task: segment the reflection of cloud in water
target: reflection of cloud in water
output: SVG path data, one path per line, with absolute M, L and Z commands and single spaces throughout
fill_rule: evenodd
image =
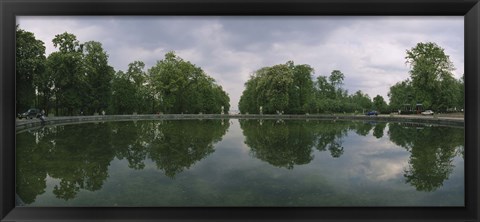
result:
M 55 185 L 59 185 L 61 180 L 56 178 L 51 177 L 47 172 L 46 181 L 47 188 L 48 187 L 54 187 Z
M 358 169 L 363 171 L 366 177 L 371 180 L 380 181 L 384 181 L 396 179 L 400 178 L 403 174 L 404 170 L 407 165 L 404 158 L 400 157 L 396 157 L 395 159 L 375 159 L 371 160 L 367 163 L 364 162 L 360 164 Z
M 344 143 L 346 150 L 346 157 L 350 158 L 351 167 L 347 168 L 349 172 L 347 173 L 352 177 L 357 177 L 366 179 L 372 182 L 395 180 L 402 179 L 403 177 L 404 170 L 408 165 L 409 154 L 386 138 L 385 137 L 378 139 L 370 136 L 366 137 L 350 134 L 349 137 L 350 139 Z M 355 149 L 355 144 L 359 144 L 357 143 L 368 144 L 370 146 L 365 146 L 360 149 L 356 149 L 354 153 L 352 149 Z
M 223 136 L 223 140 L 215 144 L 215 149 L 221 147 L 221 149 L 230 149 L 238 151 L 242 153 L 242 154 L 246 154 L 250 153 L 251 148 L 243 142 L 244 138 L 244 137 L 238 121 L 238 119 L 230 119 L 230 126 L 226 134 Z

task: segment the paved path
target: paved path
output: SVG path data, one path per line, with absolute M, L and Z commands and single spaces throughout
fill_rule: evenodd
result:
M 417 119 L 435 119 L 434 116 L 418 115 L 392 115 L 395 117 L 400 118 Z M 460 121 L 464 121 L 464 117 L 462 116 L 441 116 L 441 115 L 436 117 L 437 118 L 440 119 L 449 120 Z M 380 115 L 378 116 L 388 117 L 391 115 Z

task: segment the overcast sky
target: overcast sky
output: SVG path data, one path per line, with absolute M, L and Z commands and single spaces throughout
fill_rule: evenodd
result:
M 238 110 L 238 102 L 246 82 L 251 74 L 262 67 L 285 63 L 291 59 L 297 64 L 308 64 L 315 69 L 314 78 L 320 75 L 329 76 L 332 70 L 340 70 L 345 74 L 344 87 L 351 94 L 360 89 L 372 98 L 379 94 L 387 100 L 389 87 L 408 78 L 409 67 L 405 62 L 406 50 L 414 47 L 418 42 L 434 42 L 445 49 L 456 69 L 453 73 L 458 80 L 464 72 L 464 22 L 462 16 L 451 17 L 406 17 L 348 17 L 342 16 L 262 17 L 166 16 L 148 17 L 72 16 L 66 17 L 52 16 L 16 17 L 20 28 L 34 33 L 36 37 L 45 43 L 47 55 L 56 50 L 51 42 L 55 35 L 65 32 L 75 34 L 80 42 L 93 41 L 101 42 L 109 57 L 109 63 L 117 70 L 126 71 L 129 63 L 139 60 L 146 64 L 146 71 L 163 58 L 166 52 L 175 51 L 178 56 L 200 67 L 220 84 L 229 95 L 232 110 Z

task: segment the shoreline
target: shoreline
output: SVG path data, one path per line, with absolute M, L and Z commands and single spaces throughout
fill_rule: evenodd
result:
M 390 122 L 414 123 L 421 124 L 430 124 L 446 126 L 464 127 L 464 118 L 452 117 L 423 116 L 413 115 L 385 115 L 371 116 L 347 114 L 342 114 L 338 115 L 332 114 L 326 114 L 294 115 L 282 114 L 284 115 L 256 114 L 140 114 L 136 115 L 104 115 L 82 116 L 48 117 L 45 118 L 45 125 L 53 125 L 78 124 L 92 122 L 119 121 L 154 120 L 169 120 L 210 119 L 283 119 L 328 120 L 346 120 L 367 121 Z M 36 118 L 31 120 L 23 119 L 16 119 L 16 132 L 42 126 L 41 121 Z

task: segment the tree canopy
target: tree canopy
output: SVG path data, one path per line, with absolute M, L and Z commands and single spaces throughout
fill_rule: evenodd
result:
M 219 84 L 200 67 L 179 57 L 173 51 L 169 52 L 153 66 L 148 68 L 143 61 L 132 61 L 126 71 L 116 70 L 109 64 L 109 56 L 100 42 L 94 41 L 80 42 L 74 34 L 66 32 L 57 35 L 51 40 L 57 50 L 46 57 L 44 43 L 36 39 L 33 33 L 22 30 L 17 25 L 16 58 L 16 70 L 17 86 L 16 107 L 18 112 L 35 107 L 57 115 L 89 115 L 106 111 L 110 114 L 155 113 L 188 113 L 192 114 L 205 113 L 228 113 L 230 108 L 230 99 L 223 87 Z M 238 105 L 240 113 L 261 114 L 353 113 L 363 113 L 372 109 L 385 113 L 400 110 L 415 110 L 417 104 L 421 104 L 423 109 L 431 109 L 438 112 L 458 111 L 464 108 L 464 85 L 463 78 L 457 80 L 453 76 L 454 67 L 444 49 L 432 42 L 420 43 L 406 51 L 405 61 L 410 67 L 409 78 L 390 87 L 388 93 L 389 103 L 380 95 L 372 97 L 360 90 L 350 95 L 344 87 L 344 82 L 348 75 L 337 69 L 332 71 L 328 76 L 321 75 L 314 77 L 314 70 L 311 65 L 303 64 L 297 65 L 292 61 L 267 67 L 262 67 L 255 71 L 245 83 Z
M 314 70 L 311 66 L 306 64 L 296 66 L 292 60 L 285 64 L 281 64 L 270 67 L 264 67 L 256 71 L 245 84 L 245 88 L 239 102 L 239 108 L 241 113 L 246 113 L 257 114 L 261 112 L 267 114 L 283 113 L 288 114 L 323 113 L 342 112 L 363 112 L 368 109 L 372 108 L 372 102 L 369 96 L 359 91 L 352 95 L 348 95 L 348 91 L 342 88 L 345 75 L 339 70 L 333 70 L 330 76 L 318 76 L 315 82 L 313 76 Z M 385 103 L 381 108 L 386 110 Z
M 455 69 L 444 49 L 431 41 L 426 43 L 419 43 L 411 49 L 406 51 L 406 63 L 410 65 L 410 78 L 395 85 L 390 88 L 389 96 L 392 108 L 401 110 L 409 106 L 411 107 L 421 103 L 424 109 L 431 109 L 444 112 L 453 109 L 459 109 L 463 108 L 463 82 L 454 78 L 452 71 Z
M 106 111 L 111 114 L 157 113 L 227 113 L 230 108 L 230 100 L 228 95 L 219 84 L 199 67 L 177 56 L 172 52 L 168 52 L 163 60 L 158 61 L 156 65 L 147 70 L 143 61 L 134 61 L 129 64 L 126 72 L 120 70 L 116 71 L 109 64 L 109 56 L 100 42 L 94 41 L 80 42 L 74 34 L 66 32 L 56 35 L 52 40 L 53 45 L 58 50 L 45 57 L 45 47 L 43 42 L 35 39 L 33 33 L 22 30 L 17 26 L 17 64 L 17 111 L 22 113 L 26 109 L 35 107 L 46 110 L 47 114 L 53 112 L 57 115 L 90 115 Z
M 313 86 L 312 75 L 314 70 L 308 65 L 295 65 L 293 61 L 290 61 L 285 64 L 281 64 L 270 67 L 265 67 L 256 71 L 245 84 L 245 88 L 239 102 L 239 108 L 242 113 L 263 113 L 268 114 L 281 113 L 296 114 L 308 112 L 313 102 Z
M 35 93 L 36 90 L 42 90 L 37 88 L 39 79 L 38 76 L 42 75 L 45 69 L 45 49 L 44 42 L 36 39 L 33 33 L 20 29 L 17 24 L 16 29 L 16 81 L 17 85 L 16 96 L 16 109 L 20 111 L 24 111 L 29 108 L 33 108 L 36 102 Z
M 175 55 L 175 52 L 168 52 L 163 60 L 158 61 L 156 65 L 149 69 L 149 75 L 151 79 L 152 90 L 159 96 L 159 109 L 164 113 L 216 113 L 218 114 L 227 112 L 230 108 L 228 95 L 221 86 L 217 84 L 215 80 L 209 76 L 199 67 Z

